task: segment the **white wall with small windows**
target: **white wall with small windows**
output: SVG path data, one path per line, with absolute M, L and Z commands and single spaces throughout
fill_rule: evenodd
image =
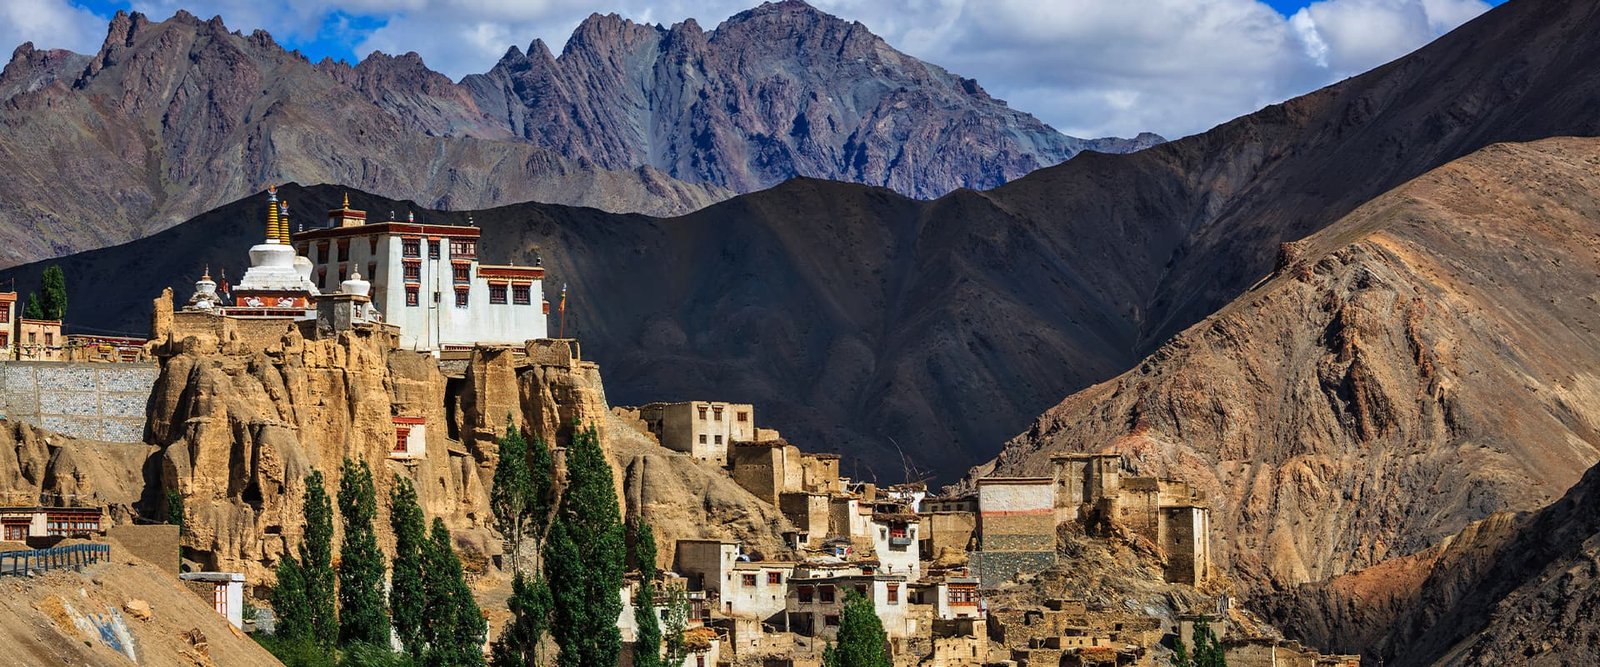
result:
M 324 292 L 336 291 L 340 283 L 358 271 L 372 284 L 373 301 L 387 323 L 399 326 L 402 348 L 435 351 L 452 348 L 467 348 L 479 343 L 512 344 L 548 337 L 547 314 L 542 285 L 543 269 L 536 266 L 497 266 L 478 263 L 479 228 L 466 226 L 386 222 L 308 230 L 294 236 L 297 249 L 314 263 L 313 278 Z

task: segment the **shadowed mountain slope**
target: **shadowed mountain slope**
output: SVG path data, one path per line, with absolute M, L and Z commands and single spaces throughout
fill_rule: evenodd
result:
M 510 206 L 476 215 L 498 242 L 484 249 L 490 259 L 528 261 L 527 248 L 542 246 L 553 292 L 566 280 L 575 290 L 569 330 L 584 336 L 586 354 L 604 364 L 618 402 L 711 396 L 756 402 L 771 423 L 811 447 L 844 451 L 887 478 L 901 477 L 901 452 L 947 479 L 988 455 L 1062 397 L 1126 371 L 1176 333 L 1225 305 L 1274 268 L 1279 243 L 1318 231 L 1373 198 L 1439 165 L 1496 141 L 1598 133 L 1600 96 L 1600 6 L 1551 0 L 1521 0 L 1502 6 L 1412 55 L 1355 79 L 1231 122 L 1204 134 L 1127 155 L 1087 153 L 989 192 L 959 190 L 931 202 L 912 201 L 885 189 L 803 179 L 735 198 L 679 218 L 657 219 L 537 205 Z M 219 221 L 241 224 L 238 244 L 219 257 L 152 242 L 67 259 L 91 274 L 134 276 L 133 266 L 150 266 L 149 285 L 73 283 L 96 308 L 73 314 L 91 327 L 126 328 L 142 320 L 144 301 L 164 282 L 188 286 L 202 254 L 238 265 L 257 225 L 240 209 L 203 217 L 188 233 L 200 245 Z M 332 191 L 291 197 L 304 212 L 332 204 Z M 1330 572 L 1320 551 L 1299 561 L 1311 572 Z M 1441 518 L 1435 537 L 1461 527 Z M 366 201 L 378 217 L 394 206 Z M 1530 495 L 1547 501 L 1559 487 Z
M 1425 549 L 1496 511 L 1537 509 L 1561 496 L 1600 455 L 1600 239 L 1600 139 L 1559 138 L 1534 143 L 1493 145 L 1379 197 L 1333 225 L 1284 249 L 1278 271 L 1219 312 L 1180 334 L 1127 373 L 1069 397 L 1011 442 L 988 470 L 1007 475 L 1048 473 L 1050 455 L 1072 451 L 1121 451 L 1143 472 L 1188 478 L 1203 490 L 1213 506 L 1216 548 L 1250 590 L 1317 581 Z

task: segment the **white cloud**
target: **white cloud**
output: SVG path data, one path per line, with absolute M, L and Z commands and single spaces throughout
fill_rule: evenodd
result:
M 811 0 L 819 9 L 863 23 L 898 49 L 978 81 L 993 94 L 1071 134 L 1081 136 L 1128 135 L 1147 129 L 1172 137 L 1189 134 L 1381 64 L 1418 47 L 1488 9 L 1483 0 L 1319 0 L 1287 19 L 1259 0 Z M 708 29 L 757 0 L 133 0 L 136 7 L 159 19 L 182 7 L 203 18 L 220 13 L 233 29 L 265 28 L 284 41 L 310 41 L 334 12 L 380 17 L 384 24 L 367 34 L 353 36 L 352 50 L 362 57 L 375 48 L 389 53 L 418 52 L 431 67 L 456 78 L 488 69 L 512 45 L 523 48 L 539 37 L 558 53 L 573 29 L 592 12 L 615 12 L 639 22 L 671 24 L 693 16 Z M 0 18 L 27 8 L 50 8 L 35 13 L 80 17 L 85 13 L 60 0 L 0 0 Z M 11 41 L 57 32 L 57 28 L 0 27 L 0 39 L 15 34 Z M 90 51 L 103 35 L 103 23 L 96 26 Z
M 106 22 L 101 18 L 64 0 L 4 0 L 0 5 L 0 48 L 12 48 L 30 40 L 39 49 L 59 48 L 68 49 L 81 53 L 96 51 L 103 42 L 106 32 Z

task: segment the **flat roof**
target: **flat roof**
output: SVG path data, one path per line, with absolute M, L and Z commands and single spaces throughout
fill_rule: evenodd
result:
M 1053 483 L 1055 479 L 1048 477 L 987 477 L 976 480 L 979 485 L 991 484 L 1014 485 L 1049 484 Z
M 291 241 L 329 239 L 341 237 L 360 236 L 375 234 L 408 235 L 434 235 L 450 237 L 467 237 L 476 238 L 481 236 L 481 229 L 473 226 L 428 224 L 391 221 L 341 227 L 328 227 L 309 229 L 291 235 Z

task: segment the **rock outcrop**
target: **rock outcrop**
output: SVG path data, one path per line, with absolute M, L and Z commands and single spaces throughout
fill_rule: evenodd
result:
M 1497 145 L 1445 166 L 1371 202 L 1300 244 L 1304 253 L 1232 304 L 1181 334 L 1128 373 L 1069 397 L 1009 443 L 997 461 L 976 471 L 1012 474 L 1049 472 L 1049 455 L 1067 451 L 1116 451 L 1128 455 L 1139 470 L 1188 478 L 1213 502 L 1218 548 L 1250 591 L 1318 581 L 1426 549 L 1497 511 L 1538 509 L 1559 497 L 1600 457 L 1600 383 L 1600 327 L 1592 297 L 1600 288 L 1600 263 L 1590 236 L 1600 212 L 1600 140 L 1555 139 L 1535 143 Z
M 469 358 L 440 360 L 428 354 L 395 349 L 382 330 L 355 330 L 321 341 L 304 339 L 298 328 L 280 320 L 227 320 L 187 314 L 165 330 L 151 347 L 162 359 L 162 370 L 149 403 L 148 440 L 160 446 L 160 486 L 182 492 L 185 510 L 184 547 L 205 568 L 245 572 L 252 583 L 271 583 L 273 565 L 296 545 L 302 534 L 300 506 L 306 475 L 320 469 L 331 497 L 337 489 L 340 462 L 348 456 L 371 463 L 380 499 L 386 500 L 397 479 L 404 477 L 413 483 L 426 515 L 444 517 L 468 566 L 483 571 L 502 549 L 487 503 L 501 436 L 509 421 L 555 447 L 566 446 L 576 428 L 595 426 L 613 466 L 621 498 L 636 500 L 623 511 L 652 521 L 666 545 L 661 560 L 670 564 L 671 542 L 679 537 L 739 537 L 777 554 L 786 524 L 774 508 L 766 508 L 727 478 L 663 447 L 610 414 L 597 365 L 582 360 L 567 341 L 530 342 L 525 348 L 475 348 Z M 419 458 L 390 457 L 397 437 L 394 416 L 420 418 L 425 426 L 426 455 Z M 386 502 L 380 502 L 377 526 L 381 545 L 389 546 Z
M 147 483 L 155 478 L 156 448 L 138 443 L 107 443 L 76 439 L 20 422 L 0 421 L 0 503 L 13 506 L 52 505 L 75 507 L 105 507 L 112 521 L 131 521 L 145 498 Z

